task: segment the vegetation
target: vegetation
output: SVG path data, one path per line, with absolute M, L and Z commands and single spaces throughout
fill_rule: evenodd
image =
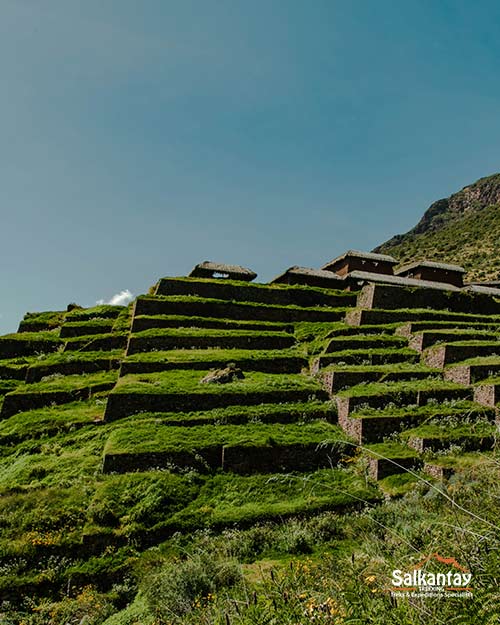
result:
M 348 294 L 345 308 L 284 306 L 218 300 L 220 309 L 210 308 L 215 300 L 190 296 L 144 297 L 160 315 L 133 316 L 133 307 L 104 306 L 61 313 L 38 313 L 26 318 L 33 330 L 4 338 L 5 350 L 0 356 L 0 389 L 7 391 L 0 434 L 0 622 L 9 625 L 300 625 L 465 623 L 493 624 L 500 613 L 496 579 L 500 562 L 496 507 L 500 495 L 498 450 L 490 445 L 496 437 L 495 410 L 470 401 L 473 388 L 443 381 L 443 372 L 425 368 L 405 336 L 393 334 L 408 317 L 431 323 L 481 324 L 482 316 L 430 311 L 375 311 L 382 325 L 350 326 L 338 321 L 355 296 Z M 473 572 L 474 590 L 472 598 L 410 599 L 390 596 L 391 570 L 409 568 L 434 552 L 454 558 Z M 193 349 L 188 337 L 237 336 L 284 336 L 297 344 L 287 349 Z M 350 397 L 363 427 L 388 434 L 355 438 L 378 442 L 361 446 L 337 424 L 337 398 Z M 366 377 L 365 384 L 353 377 L 346 391 L 329 398 L 319 378 L 332 371 Z M 245 377 L 224 383 L 201 384 L 209 368 L 236 361 Z M 297 358 L 296 373 L 265 373 L 258 364 Z M 123 347 L 131 335 L 152 340 L 147 352 L 125 355 Z M 185 349 L 157 351 L 162 336 L 180 336 L 189 341 Z M 135 374 L 111 369 L 120 362 L 169 369 Z M 272 286 L 253 285 L 265 299 L 273 300 Z M 321 363 L 317 378 L 306 371 L 307 359 Z M 377 483 L 373 478 L 373 465 L 390 467 Z M 500 327 L 500 319 L 484 315 L 489 331 Z M 174 302 L 180 314 L 168 315 L 160 306 Z M 488 440 L 488 453 L 466 451 Z M 280 292 L 309 292 L 307 288 L 278 287 Z M 416 440 L 428 445 L 423 453 L 412 447 Z M 132 322 L 148 330 L 131 334 Z M 64 338 L 89 328 L 94 334 Z M 493 367 L 494 357 L 476 359 Z M 254 321 L 261 315 L 276 321 Z M 48 339 L 52 350 L 40 349 Z
M 499 242 L 500 238 L 500 206 L 497 202 L 500 185 L 500 174 L 496 175 L 481 179 L 458 193 L 445 200 L 441 200 L 432 205 L 422 219 L 419 225 L 404 235 L 399 235 L 378 247 L 377 251 L 393 255 L 402 263 L 423 259 L 459 264 L 467 270 L 467 280 L 497 280 L 500 270 Z

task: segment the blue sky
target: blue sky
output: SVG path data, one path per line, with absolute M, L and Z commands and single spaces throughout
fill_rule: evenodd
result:
M 265 281 L 292 264 L 318 266 L 348 248 L 367 249 L 414 225 L 431 202 L 450 194 L 478 178 L 500 170 L 500 4 L 494 1 L 394 0 L 84 0 L 3 0 L 0 9 L 0 137 L 3 271 L 0 332 L 14 331 L 24 311 L 62 309 L 72 300 L 87 306 L 127 289 L 139 295 L 163 275 L 185 275 L 195 263 L 206 259 L 248 265 Z

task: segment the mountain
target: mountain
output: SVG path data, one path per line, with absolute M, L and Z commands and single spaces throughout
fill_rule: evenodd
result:
M 417 225 L 405 234 L 398 234 L 377 247 L 372 251 L 394 255 L 402 263 L 423 259 L 441 261 L 462 265 L 467 271 L 466 280 L 497 280 L 500 273 L 500 173 L 479 179 L 479 180 L 447 198 L 438 200 L 429 207 Z

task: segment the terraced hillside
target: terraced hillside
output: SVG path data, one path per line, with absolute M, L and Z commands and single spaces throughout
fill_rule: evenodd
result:
M 79 596 L 87 586 L 98 590 L 117 612 L 135 598 L 137 567 L 147 567 L 153 545 L 173 545 L 178 538 L 204 529 L 212 532 L 328 512 L 344 518 L 389 496 L 403 493 L 422 478 L 440 481 L 462 467 L 483 462 L 494 451 L 498 428 L 496 414 L 500 384 L 500 303 L 485 295 L 451 293 L 444 310 L 414 308 L 415 290 L 371 284 L 360 293 L 294 286 L 249 284 L 224 280 L 168 278 L 159 281 L 153 295 L 139 296 L 131 307 L 101 306 L 89 309 L 26 314 L 16 334 L 0 337 L 0 386 L 3 396 L 0 426 L 1 599 L 20 612 L 41 602 Z M 203 382 L 208 374 L 229 365 L 238 373 L 225 383 Z M 399 308 L 372 309 L 367 302 L 398 302 Z

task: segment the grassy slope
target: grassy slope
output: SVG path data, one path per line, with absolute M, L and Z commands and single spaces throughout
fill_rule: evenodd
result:
M 403 263 L 425 259 L 462 265 L 467 271 L 466 280 L 497 280 L 500 270 L 500 204 L 488 205 L 481 195 L 484 182 L 498 187 L 500 183 L 500 175 L 476 182 L 478 199 L 472 201 L 465 212 L 455 212 L 449 209 L 431 222 L 427 230 L 417 233 L 410 231 L 401 237 L 390 240 L 378 247 L 377 251 L 393 255 Z
M 2 605 L 9 625 L 61 625 L 72 622 L 93 625 L 162 625 L 171 624 L 256 625 L 265 616 L 276 625 L 307 622 L 324 623 L 362 622 L 423 624 L 429 615 L 412 605 L 393 605 L 383 587 L 388 572 L 418 554 L 437 549 L 454 554 L 458 543 L 461 557 L 478 572 L 477 601 L 467 608 L 479 624 L 483 607 L 486 615 L 497 614 L 488 602 L 487 585 L 498 565 L 498 540 L 492 532 L 486 536 L 484 557 L 480 560 L 471 537 L 489 529 L 475 519 L 460 518 L 428 484 L 413 489 L 420 479 L 415 475 L 387 477 L 386 491 L 409 493 L 405 499 L 371 508 L 380 491 L 368 479 L 361 457 L 345 469 L 335 468 L 307 474 L 238 476 L 223 472 L 204 476 L 190 470 L 177 475 L 167 471 L 104 476 L 101 471 L 104 448 L 120 451 L 209 443 L 223 438 L 228 443 L 319 440 L 342 434 L 337 427 L 324 422 L 300 424 L 312 406 L 292 408 L 296 423 L 290 426 L 267 424 L 233 426 L 221 425 L 240 411 L 250 423 L 269 413 L 264 405 L 243 409 L 232 407 L 206 412 L 214 425 L 185 428 L 165 424 L 179 415 L 136 415 L 119 423 L 93 425 L 104 413 L 104 396 L 87 401 L 16 414 L 0 423 L 0 568 L 0 592 L 15 589 L 8 597 L 18 607 Z M 203 372 L 170 372 L 124 377 L 115 392 L 207 392 L 199 382 Z M 268 388 L 318 390 L 318 383 L 303 375 L 267 375 L 248 372 L 246 379 L 209 392 L 229 393 L 233 389 L 256 391 Z M 488 471 L 466 479 L 457 496 L 478 513 L 486 514 L 483 507 L 498 500 L 498 480 L 493 478 L 495 462 L 489 459 Z M 119 315 L 113 330 L 127 329 L 128 311 L 111 308 L 91 311 L 90 318 Z M 325 325 L 306 324 L 299 328 L 298 339 L 325 340 Z M 431 615 L 449 621 L 457 610 L 457 604 L 431 606 Z M 69 386 L 74 378 L 54 377 L 32 387 L 42 391 L 58 385 Z M 53 354 L 46 361 L 61 362 L 66 354 Z M 71 317 L 87 319 L 88 311 L 76 311 Z M 365 507 L 361 513 L 347 512 L 344 507 Z M 444 527 L 446 521 L 459 527 L 454 533 Z M 98 380 L 117 373 L 95 374 Z M 16 604 L 22 596 L 27 597 L 23 607 Z M 320 513 L 337 506 L 337 513 Z M 478 469 L 471 455 L 470 467 Z M 287 409 L 285 403 L 273 410 Z

